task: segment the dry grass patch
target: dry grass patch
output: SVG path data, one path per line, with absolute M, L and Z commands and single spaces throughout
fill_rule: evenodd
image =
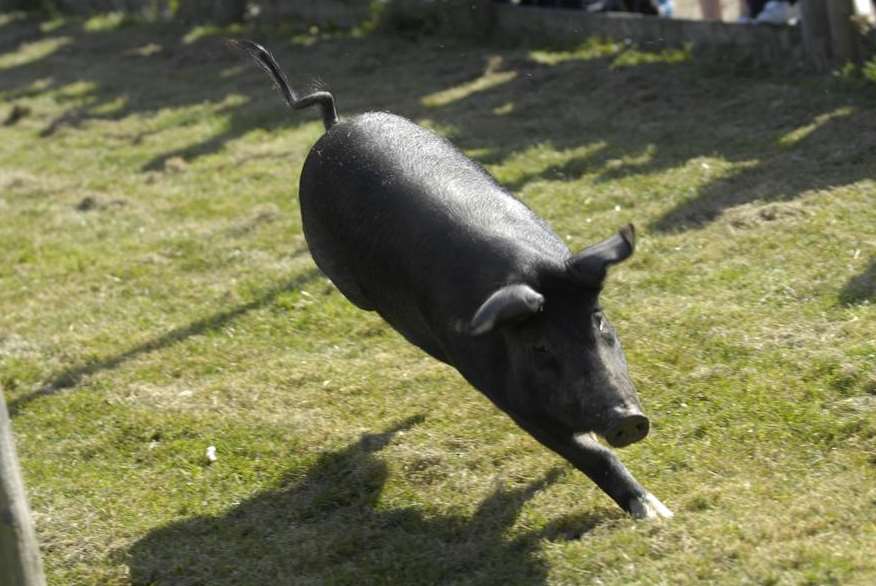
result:
M 874 421 L 876 205 L 876 117 L 870 89 L 836 79 L 781 76 L 675 52 L 651 51 L 593 41 L 571 51 L 486 47 L 439 39 L 406 40 L 291 31 L 253 31 L 276 53 L 298 87 L 319 76 L 331 85 L 343 114 L 385 109 L 411 117 L 450 137 L 547 219 L 572 248 L 581 248 L 632 220 L 642 234 L 636 256 L 613 272 L 602 301 L 620 333 L 654 434 L 621 455 L 633 473 L 678 514 L 669 523 L 643 524 L 628 520 L 595 486 L 520 431 L 453 371 L 415 350 L 376 316 L 354 309 L 316 269 L 306 249 L 297 208 L 297 174 L 322 125 L 308 113 L 288 114 L 261 74 L 226 52 L 208 30 L 97 20 L 88 23 L 0 18 L 0 120 L 18 106 L 28 111 L 0 129 L 0 382 L 9 404 L 52 584 L 740 584 L 867 584 L 876 581 L 876 466 Z

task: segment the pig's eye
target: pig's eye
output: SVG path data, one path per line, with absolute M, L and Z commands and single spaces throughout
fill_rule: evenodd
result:
M 536 353 L 546 353 L 548 352 L 548 348 L 546 344 L 542 343 L 538 343 L 534 344 L 533 349 Z

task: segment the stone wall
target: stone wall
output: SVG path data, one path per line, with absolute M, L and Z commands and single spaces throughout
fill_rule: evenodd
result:
M 493 7 L 493 34 L 504 38 L 533 39 L 561 44 L 577 44 L 592 36 L 624 41 L 628 40 L 644 47 L 678 47 L 690 45 L 696 50 L 738 49 L 765 61 L 790 62 L 804 58 L 802 35 L 797 27 L 767 27 L 725 22 L 670 19 L 624 13 L 588 14 L 580 10 L 543 9 L 532 7 L 498 4 Z
M 169 7 L 177 6 L 177 16 L 192 20 L 207 20 L 229 22 L 241 17 L 245 8 L 249 6 L 249 16 L 263 22 L 294 19 L 307 23 L 345 28 L 358 25 L 371 19 L 377 10 L 380 14 L 379 24 L 388 30 L 414 34 L 432 33 L 484 37 L 491 34 L 494 38 L 575 45 L 592 36 L 632 42 L 644 47 L 675 47 L 689 45 L 698 51 L 734 49 L 765 63 L 790 64 L 812 59 L 811 50 L 807 53 L 800 27 L 767 27 L 725 22 L 667 19 L 624 13 L 589 14 L 581 10 L 551 9 L 494 2 L 490 0 L 51 0 L 61 9 L 76 12 L 95 10 L 113 10 L 154 15 L 171 14 Z M 29 0 L 0 0 L 0 8 L 25 3 Z

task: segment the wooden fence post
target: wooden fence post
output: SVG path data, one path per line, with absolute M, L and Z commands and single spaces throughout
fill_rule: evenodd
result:
M 819 71 L 824 71 L 829 68 L 832 58 L 832 50 L 830 36 L 830 31 L 827 7 L 828 0 L 800 0 L 800 16 L 805 50 L 813 66 Z
M 46 586 L 43 570 L 30 512 L 27 505 L 23 483 L 14 446 L 10 422 L 2 389 L 0 387 L 0 583 L 4 586 Z
M 806 51 L 814 67 L 822 72 L 832 66 L 843 65 L 850 62 L 859 64 L 863 57 L 861 36 L 855 24 L 856 10 L 856 0 L 800 0 L 801 24 Z
M 843 65 L 850 62 L 859 63 L 862 57 L 862 50 L 859 33 L 855 26 L 853 19 L 855 12 L 854 0 L 828 0 L 827 8 L 833 58 L 837 65 Z

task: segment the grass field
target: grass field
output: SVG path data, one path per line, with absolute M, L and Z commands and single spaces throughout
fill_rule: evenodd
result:
M 613 272 L 602 301 L 620 333 L 652 430 L 650 438 L 620 453 L 630 470 L 677 514 L 670 522 L 635 523 L 585 478 L 520 431 L 455 373 L 404 342 L 374 315 L 354 309 L 315 268 L 301 233 L 296 182 L 305 154 L 323 130 L 313 112 L 289 114 L 265 77 L 203 30 L 127 23 L 108 17 L 83 21 L 34 21 L 0 16 L 0 200 L 0 383 L 7 399 L 51 585 L 470 584 L 874 584 L 876 575 L 876 88 L 854 80 L 755 71 L 737 59 L 695 59 L 683 51 L 644 52 L 595 40 L 568 51 L 285 30 L 243 31 L 270 46 L 299 88 L 320 77 L 336 93 L 341 114 L 384 109 L 408 116 L 448 136 L 550 222 L 575 250 L 633 221 L 641 233 L 637 255 Z

